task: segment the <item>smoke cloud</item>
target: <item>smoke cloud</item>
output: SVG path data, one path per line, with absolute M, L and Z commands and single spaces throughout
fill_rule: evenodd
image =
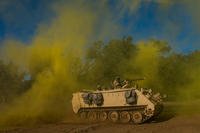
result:
M 9 38 L 4 41 L 4 44 L 1 48 L 1 59 L 7 62 L 12 62 L 18 66 L 20 70 L 29 73 L 33 79 L 33 83 L 31 87 L 19 97 L 16 97 L 15 101 L 6 106 L 1 112 L 0 123 L 1 126 L 25 124 L 34 124 L 40 122 L 51 122 L 60 121 L 67 118 L 67 112 L 71 107 L 70 103 L 72 92 L 77 91 L 86 87 L 93 87 L 99 82 L 108 84 L 113 77 L 118 75 L 123 77 L 132 79 L 140 77 L 146 77 L 146 80 L 141 84 L 146 87 L 151 87 L 166 93 L 177 95 L 176 100 L 185 99 L 189 101 L 199 97 L 199 82 L 200 66 L 197 62 L 200 56 L 198 52 L 193 55 L 179 55 L 175 53 L 170 53 L 168 43 L 151 40 L 135 42 L 129 39 L 116 40 L 108 42 L 108 44 L 100 43 L 91 51 L 96 54 L 90 59 L 87 58 L 87 54 L 90 49 L 90 44 L 94 41 L 109 38 L 110 41 L 114 37 L 118 37 L 121 33 L 125 31 L 118 21 L 123 13 L 128 10 L 131 13 L 136 12 L 141 5 L 141 1 L 119 2 L 122 9 L 119 16 L 113 15 L 107 4 L 108 0 L 98 3 L 94 2 L 92 6 L 83 1 L 71 2 L 66 3 L 61 1 L 52 6 L 53 10 L 56 14 L 52 21 L 47 24 L 40 23 L 35 34 L 30 43 L 26 44 L 18 40 Z M 169 0 L 157 3 L 168 5 Z
M 0 123 L 5 125 L 10 124 L 30 123 L 34 123 L 38 120 L 43 121 L 49 121 L 53 120 L 60 119 L 66 114 L 66 108 L 69 106 L 65 106 L 69 103 L 72 89 L 78 88 L 78 81 L 76 81 L 76 72 L 73 65 L 79 63 L 84 54 L 84 50 L 89 39 L 92 35 L 94 27 L 95 21 L 95 17 L 93 13 L 87 9 L 80 9 L 68 7 L 62 6 L 64 7 L 59 6 L 59 8 L 55 6 L 55 8 L 57 15 L 56 19 L 48 25 L 40 25 L 38 29 L 37 33 L 32 42 L 28 45 L 18 42 L 14 40 L 10 40 L 6 41 L 2 50 L 5 54 L 4 55 L 4 59 L 13 62 L 18 65 L 21 69 L 25 70 L 29 73 L 34 77 L 34 83 L 30 89 L 13 103 L 8 106 L 5 111 L 1 111 L 2 116 L 0 119 Z

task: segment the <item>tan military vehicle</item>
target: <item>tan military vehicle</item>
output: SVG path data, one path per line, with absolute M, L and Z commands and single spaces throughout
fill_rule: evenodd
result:
M 153 94 L 151 89 L 146 90 L 148 89 L 139 88 L 135 86 L 136 87 L 124 88 L 119 88 L 107 90 L 87 91 L 81 91 L 73 94 L 72 103 L 72 105 L 74 113 L 78 114 L 82 119 L 92 121 L 104 121 L 109 120 L 113 122 L 120 122 L 125 123 L 132 122 L 137 124 L 142 123 L 157 115 L 161 112 L 163 107 L 161 95 L 159 93 L 155 94 Z

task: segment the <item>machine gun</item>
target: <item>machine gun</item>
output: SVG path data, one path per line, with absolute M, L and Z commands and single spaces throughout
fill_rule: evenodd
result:
M 136 87 L 137 89 L 138 87 L 138 82 L 141 81 L 145 80 L 145 76 L 144 78 L 140 78 L 132 79 L 127 79 L 126 81 L 130 82 L 128 83 Z
M 133 82 L 142 81 L 140 80 L 145 80 L 145 76 L 144 78 L 140 78 L 132 79 L 128 79 L 128 81 Z

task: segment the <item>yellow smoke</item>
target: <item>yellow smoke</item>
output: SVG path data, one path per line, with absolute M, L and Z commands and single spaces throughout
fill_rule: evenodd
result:
M 189 80 L 184 82 L 187 82 L 179 88 L 173 88 L 177 90 L 178 90 L 178 94 L 176 98 L 177 103 L 178 102 L 177 106 L 178 105 L 175 110 L 176 110 L 177 114 L 186 115 L 190 115 L 199 114 L 200 110 L 199 104 L 200 102 L 200 81 L 200 65 L 196 62 L 198 65 L 191 67 L 186 68 L 188 69 L 182 70 L 187 72 L 187 75 L 189 79 Z M 200 57 L 199 55 L 198 59 Z
M 184 86 L 181 86 L 183 87 L 179 89 L 179 95 L 178 99 L 182 100 L 186 102 L 196 102 L 196 100 L 199 100 L 200 94 L 200 75 L 199 77 L 200 73 L 200 66 L 199 62 L 190 62 L 193 64 L 190 66 L 185 70 L 183 71 L 186 71 L 188 79 L 189 79 Z M 200 58 L 200 56 L 198 55 L 196 55 L 196 59 L 199 60 Z
M 159 87 L 158 81 L 157 83 L 154 82 L 158 79 L 158 70 L 160 58 L 160 46 L 157 42 L 153 41 L 148 41 L 146 42 L 138 42 L 136 46 L 137 47 L 137 51 L 136 54 L 134 53 L 129 61 L 130 65 L 132 68 L 136 68 L 137 71 L 134 71 L 131 73 L 128 72 L 125 76 L 131 78 L 131 79 L 144 77 L 146 79 L 140 83 L 141 86 L 150 87 L 155 86 L 152 84 L 156 84 L 156 86 Z
M 200 112 L 199 104 L 200 100 L 200 75 L 200 65 L 198 61 L 200 59 L 200 55 L 198 52 L 194 52 L 193 54 L 185 56 L 176 60 L 176 58 L 170 62 L 165 65 L 169 65 L 174 63 L 181 66 L 174 66 L 176 65 L 170 66 L 164 66 L 165 68 L 172 69 L 174 73 L 167 73 L 171 71 L 164 72 L 162 76 L 159 72 L 165 70 L 161 70 L 160 66 L 162 62 L 162 50 L 162 45 L 165 46 L 159 42 L 153 41 L 148 41 L 146 42 L 141 42 L 137 43 L 136 48 L 137 46 L 137 51 L 135 55 L 129 60 L 129 62 L 132 68 L 136 68 L 137 71 L 129 72 L 125 73 L 124 77 L 128 77 L 132 79 L 143 76 L 145 80 L 139 83 L 140 86 L 150 88 L 154 91 L 163 91 L 167 94 L 169 94 L 168 98 L 164 101 L 170 101 L 175 103 L 175 106 L 172 107 L 177 114 L 195 114 Z M 165 78 L 165 81 L 161 81 L 162 77 L 163 76 L 174 79 L 169 79 Z M 177 87 L 176 84 L 174 80 L 179 81 Z M 166 110 L 170 109 L 171 107 L 165 106 Z M 181 72 L 183 74 L 181 78 L 179 74 Z M 169 84 L 163 84 L 162 82 L 165 82 Z M 181 62 L 178 64 L 175 62 Z M 167 80 L 171 81 L 173 82 L 168 82 Z M 174 98 L 172 99 L 169 98 Z
M 3 111 L 1 111 L 0 124 L 3 125 L 7 125 L 28 123 L 32 124 L 39 121 L 54 121 L 58 119 L 62 119 L 66 114 L 67 108 L 70 101 L 70 97 L 72 89 L 79 89 L 76 80 L 76 72 L 73 71 L 73 64 L 81 60 L 84 55 L 84 49 L 89 39 L 92 35 L 94 27 L 95 21 L 95 15 L 88 9 L 81 9 L 62 6 L 64 7 L 55 8 L 57 13 L 57 17 L 48 25 L 40 25 L 35 36 L 32 41 L 28 46 L 16 41 L 6 41 L 3 49 L 4 53 L 4 58 L 11 61 L 20 66 L 26 67 L 22 69 L 24 69 L 34 76 L 34 83 L 30 90 L 29 90 L 15 102 L 11 104 Z
M 16 101 L 7 106 L 1 113 L 0 122 L 2 126 L 7 125 L 22 124 L 26 123 L 33 124 L 37 122 L 44 121 L 50 122 L 63 119 L 67 112 L 68 106 L 72 106 L 69 103 L 71 99 L 71 93 L 81 86 L 77 80 L 77 73 L 74 69 L 74 64 L 79 64 L 85 53 L 84 53 L 91 36 L 93 36 L 96 25 L 98 20 L 96 12 L 86 6 L 79 6 L 84 3 L 79 3 L 78 5 L 68 6 L 64 4 L 63 6 L 56 6 L 55 9 L 57 15 L 52 22 L 46 25 L 42 24 L 38 27 L 36 34 L 30 44 L 24 44 L 15 40 L 7 40 L 3 49 L 4 57 L 3 57 L 6 61 L 10 60 L 16 64 L 22 69 L 34 76 L 34 83 L 31 88 Z M 140 71 L 126 72 L 123 77 L 130 78 L 134 78 L 143 76 L 147 78 L 143 83 L 144 86 L 159 86 L 160 85 L 159 81 L 158 70 L 160 58 L 160 48 L 156 42 L 151 41 L 147 42 L 139 42 L 136 47 L 138 51 L 129 61 L 130 66 Z M 192 79 L 193 79 L 192 84 L 188 84 L 186 91 L 180 91 L 180 97 L 185 96 L 189 99 L 194 96 L 195 93 L 199 93 L 198 86 L 199 88 L 199 78 L 195 78 L 200 74 L 199 68 L 194 70 L 191 68 L 187 70 L 190 71 Z M 103 25 L 103 32 L 98 34 L 102 37 L 112 35 L 121 29 L 116 24 L 106 21 Z M 131 11 L 135 11 L 140 4 L 139 0 L 133 7 L 129 7 Z M 113 18 L 106 15 L 105 20 L 110 20 Z

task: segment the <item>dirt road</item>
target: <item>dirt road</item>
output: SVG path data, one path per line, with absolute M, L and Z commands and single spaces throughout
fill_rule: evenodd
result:
M 87 123 L 67 123 L 49 124 L 37 126 L 29 127 L 17 127 L 10 129 L 1 129 L 0 133 L 133 133 L 138 133 L 136 132 L 143 133 L 199 133 L 200 131 L 200 115 L 194 115 L 190 116 L 176 116 L 164 121 L 156 121 L 139 125 L 126 124 L 122 124 L 102 123 L 95 123 L 91 124 Z
M 0 129 L 0 133 L 200 133 L 200 113 L 196 112 L 193 111 L 195 107 L 197 108 L 198 106 L 186 107 L 191 110 L 188 110 L 182 114 L 178 114 L 174 113 L 174 109 L 180 108 L 177 106 L 173 106 L 173 108 L 168 106 L 160 116 L 160 117 L 155 120 L 148 123 L 140 124 L 141 125 L 125 124 L 119 124 L 107 123 L 87 123 L 75 122 L 75 120 L 71 119 L 67 121 L 58 123 L 50 124 L 45 124 L 26 127 L 15 127 L 4 129 Z M 186 113 L 188 112 L 193 112 L 191 113 Z

